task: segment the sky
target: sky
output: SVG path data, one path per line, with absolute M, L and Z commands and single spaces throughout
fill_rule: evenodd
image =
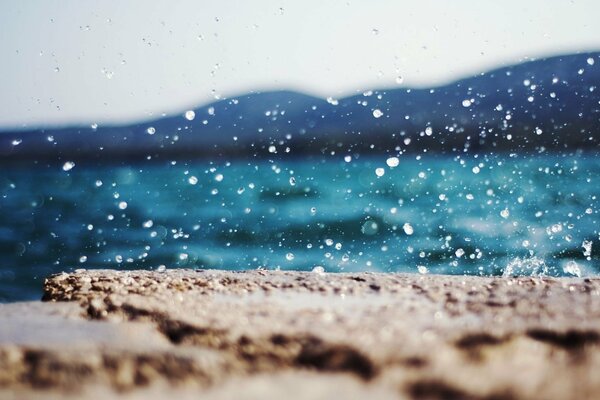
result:
M 600 1 L 527 0 L 481 1 L 470 0 L 368 1 L 305 0 L 287 1 L 276 0 L 162 1 L 0 0 L 0 129 L 79 124 L 123 123 L 175 114 L 213 101 L 253 91 L 290 89 L 322 97 L 340 97 L 373 88 L 430 87 L 498 67 L 551 55 L 600 50 Z

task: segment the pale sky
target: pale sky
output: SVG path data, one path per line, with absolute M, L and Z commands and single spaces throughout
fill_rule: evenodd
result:
M 472 0 L 362 1 L 307 0 L 287 1 L 276 0 L 162 1 L 0 0 L 0 127 L 9 127 L 126 122 L 175 113 L 213 101 L 215 96 L 230 97 L 254 90 L 291 89 L 323 97 L 339 97 L 372 88 L 432 86 L 497 67 L 544 56 L 600 49 L 600 1 L 525 0 L 481 1 Z

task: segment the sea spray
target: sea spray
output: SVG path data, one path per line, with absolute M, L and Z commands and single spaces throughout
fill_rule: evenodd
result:
M 548 276 L 550 271 L 544 259 L 534 256 L 527 258 L 514 257 L 508 264 L 504 270 L 503 275 L 504 277 L 521 276 Z

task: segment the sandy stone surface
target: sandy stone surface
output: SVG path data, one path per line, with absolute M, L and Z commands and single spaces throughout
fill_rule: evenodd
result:
M 96 270 L 51 276 L 45 283 L 44 303 L 20 303 L 0 306 L 0 399 L 81 397 L 145 399 L 171 397 L 221 399 L 300 399 L 304 398 L 385 399 L 600 399 L 600 279 L 489 278 L 453 276 L 394 274 L 326 274 L 295 272 L 253 271 L 248 272 L 169 270 L 165 272 Z

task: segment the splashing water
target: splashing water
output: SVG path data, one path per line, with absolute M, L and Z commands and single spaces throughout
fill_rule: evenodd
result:
M 569 261 L 565 266 L 563 269 L 564 273 L 570 275 L 581 277 L 582 271 L 581 273 L 581 269 L 578 264 L 574 261 Z
M 545 261 L 541 258 L 534 256 L 527 258 L 523 258 L 517 257 L 510 261 L 504 270 L 503 275 L 504 277 L 519 276 L 549 276 L 549 269 Z
M 82 162 L 67 172 L 60 166 L 6 169 L 0 176 L 0 280 L 0 300 L 38 298 L 40 294 L 40 279 L 49 274 L 80 267 L 84 262 L 86 268 L 155 269 L 162 264 L 172 268 L 278 269 L 311 270 L 316 264 L 329 272 L 360 271 L 419 272 L 417 265 L 431 274 L 589 276 L 600 272 L 600 253 L 592 250 L 599 239 L 600 201 L 596 179 L 600 174 L 600 161 L 590 156 L 518 158 L 504 156 L 469 158 L 402 155 L 402 162 L 392 169 L 386 162 L 390 156 L 346 158 L 338 153 L 327 160 L 296 160 L 150 163 L 129 167 L 94 167 Z M 375 172 L 378 167 L 386 172 L 379 177 Z M 479 171 L 476 175 L 471 169 L 477 164 Z

